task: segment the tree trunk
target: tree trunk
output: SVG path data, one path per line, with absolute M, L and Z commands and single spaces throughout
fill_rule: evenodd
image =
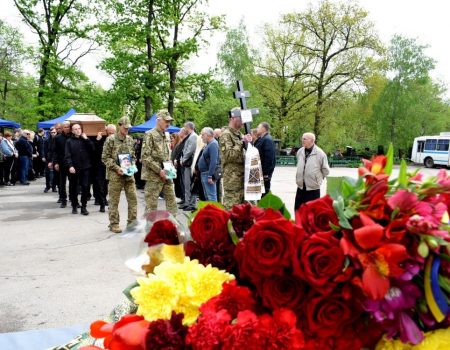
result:
M 151 38 L 152 30 L 152 23 L 154 11 L 153 6 L 155 0 L 150 0 L 149 3 L 147 22 L 148 30 L 146 38 L 147 50 L 147 56 L 148 60 L 147 69 L 149 76 L 146 80 L 145 86 L 147 91 L 147 94 L 144 98 L 145 116 L 145 120 L 149 120 L 153 113 L 152 104 L 153 100 L 151 95 L 148 91 L 154 90 L 150 79 L 154 76 L 153 51 Z
M 321 128 L 321 124 L 323 99 L 323 87 L 319 85 L 317 97 L 316 106 L 314 117 L 314 129 L 313 131 L 316 137 L 316 142 L 319 138 Z
M 169 75 L 170 83 L 169 87 L 168 106 L 168 112 L 173 116 L 174 107 L 174 103 L 176 88 L 176 83 L 177 71 L 176 64 L 169 66 Z

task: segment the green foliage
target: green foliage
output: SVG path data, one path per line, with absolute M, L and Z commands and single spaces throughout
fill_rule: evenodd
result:
M 266 195 L 259 201 L 258 202 L 257 206 L 261 208 L 271 208 L 271 209 L 280 211 L 286 219 L 290 219 L 292 217 L 291 216 L 284 203 L 279 197 L 274 195 L 270 192 Z

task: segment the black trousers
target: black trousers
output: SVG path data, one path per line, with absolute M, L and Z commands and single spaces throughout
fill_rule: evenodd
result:
M 297 189 L 295 201 L 294 210 L 295 211 L 303 204 L 310 201 L 320 198 L 320 189 L 307 191 L 305 186 L 305 189 L 301 189 L 298 187 Z
M 15 181 L 11 178 L 14 177 L 13 169 L 14 170 L 15 157 L 13 156 L 9 157 L 5 157 L 4 163 L 4 170 L 3 174 L 4 176 L 4 180 L 5 184 L 9 182 L 13 182 Z
M 67 180 L 68 170 L 65 166 L 61 165 L 60 164 L 59 171 L 59 175 L 58 173 L 59 181 L 59 197 L 63 203 L 67 202 L 67 195 L 66 184 Z
M 76 208 L 78 204 L 78 188 L 81 187 L 81 206 L 86 207 L 89 190 L 89 169 L 82 170 L 76 170 L 76 173 L 74 174 L 69 173 L 69 199 L 70 197 L 72 207 Z
M 106 179 L 106 169 L 104 166 L 100 166 L 93 169 L 91 169 L 94 173 L 92 177 L 93 179 L 93 192 L 94 196 L 99 203 L 99 204 L 104 206 L 106 205 L 107 187 L 108 187 Z

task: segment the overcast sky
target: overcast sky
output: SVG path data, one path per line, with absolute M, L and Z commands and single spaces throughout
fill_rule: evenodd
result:
M 434 78 L 443 81 L 450 89 L 450 58 L 448 54 L 450 45 L 449 37 L 450 33 L 450 2 L 445 0 L 359 0 L 359 5 L 369 11 L 369 19 L 373 21 L 382 41 L 387 44 L 393 35 L 397 34 L 418 39 L 419 43 L 429 45 L 426 54 L 436 60 L 436 70 L 431 74 Z M 208 12 L 213 15 L 226 14 L 226 22 L 229 27 L 237 26 L 241 18 L 244 18 L 251 41 L 256 41 L 261 32 L 261 28 L 264 23 L 276 23 L 281 14 L 305 9 L 309 1 L 286 0 L 209 0 Z M 209 41 L 211 45 L 207 48 L 202 49 L 197 57 L 193 58 L 189 63 L 190 70 L 196 72 L 205 72 L 216 64 L 216 57 L 218 48 L 224 39 L 223 33 L 216 33 Z M 21 30 L 27 43 L 36 43 L 37 39 L 21 21 L 20 16 L 15 8 L 13 0 L 0 0 L 0 18 L 17 27 Z M 95 54 L 83 60 L 81 67 L 90 78 L 107 88 L 111 83 L 111 79 L 104 73 L 95 68 L 101 58 Z M 312 0 L 313 5 L 319 1 Z M 450 90 L 446 95 L 450 98 Z

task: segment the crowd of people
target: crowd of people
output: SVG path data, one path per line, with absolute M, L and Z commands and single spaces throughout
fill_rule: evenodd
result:
M 128 117 L 119 118 L 118 127 L 111 124 L 106 126 L 106 130 L 90 138 L 84 133 L 80 124 L 67 122 L 55 124 L 46 136 L 44 129 L 39 129 L 37 133 L 20 129 L 0 135 L 0 186 L 27 185 L 36 178 L 45 177 L 45 192 L 58 192 L 58 202 L 63 209 L 70 203 L 73 214 L 89 215 L 87 203 L 93 195 L 101 213 L 108 205 L 109 229 L 116 234 L 121 232 L 119 210 L 120 193 L 124 190 L 128 206 L 127 222 L 131 224 L 137 217 L 137 189 L 144 189 L 145 211 L 157 210 L 158 198 L 163 198 L 168 211 L 176 216 L 179 210 L 195 211 L 198 200 L 219 201 L 228 209 L 244 201 L 245 150 L 250 142 L 259 150 L 264 186 L 264 195 L 270 191 L 272 177 L 275 167 L 275 145 L 270 134 L 270 125 L 266 122 L 260 123 L 252 134 L 244 135 L 239 131 L 243 125 L 240 117 L 229 116 L 229 125 L 220 129 L 205 127 L 198 133 L 193 122 L 188 121 L 178 133 L 168 134 L 167 130 L 174 118 L 165 109 L 157 113 L 156 126 L 142 137 L 133 138 L 128 134 L 131 124 Z M 325 154 L 314 142 L 314 134 L 307 133 L 302 136 L 303 146 L 298 152 L 296 209 L 302 203 L 318 197 L 322 181 L 328 174 L 328 162 Z M 67 181 L 69 185 L 69 194 L 67 195 Z

